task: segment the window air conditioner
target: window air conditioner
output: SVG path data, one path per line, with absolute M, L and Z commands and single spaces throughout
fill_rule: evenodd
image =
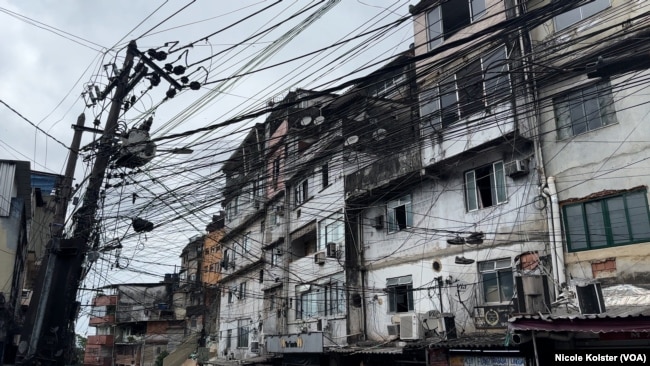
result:
M 400 334 L 400 324 L 388 324 L 387 327 L 388 335 L 391 336 L 399 336 Z
M 334 258 L 338 257 L 337 256 L 337 244 L 332 242 L 331 243 L 327 243 L 326 248 L 327 253 L 327 257 Z
M 509 176 L 514 178 L 528 174 L 528 159 L 521 160 L 517 159 L 510 162 L 505 165 L 506 174 Z
M 282 249 L 279 247 L 277 247 L 273 249 L 273 254 L 276 256 L 281 256 L 282 254 Z
M 423 328 L 422 323 L 418 315 L 414 313 L 408 313 L 400 316 L 400 339 L 405 340 L 417 340 L 422 338 L 423 334 Z
M 314 262 L 317 264 L 322 265 L 325 263 L 326 259 L 326 254 L 323 252 L 319 252 L 314 255 Z

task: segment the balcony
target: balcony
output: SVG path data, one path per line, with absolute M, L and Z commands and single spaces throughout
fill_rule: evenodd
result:
M 114 324 L 115 322 L 115 315 L 104 315 L 106 316 L 101 316 L 91 317 L 89 321 L 89 325 L 92 326 L 97 326 Z
M 94 298 L 93 299 L 93 306 L 109 306 L 113 305 L 113 306 L 117 304 L 117 295 L 101 295 Z
M 87 339 L 87 344 L 90 345 L 107 345 L 112 346 L 114 343 L 114 335 L 89 335 Z

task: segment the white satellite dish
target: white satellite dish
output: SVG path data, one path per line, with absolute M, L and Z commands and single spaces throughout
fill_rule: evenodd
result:
M 317 125 L 318 125 L 322 124 L 325 120 L 326 119 L 322 116 L 317 116 L 314 120 L 314 124 Z
M 301 122 L 300 122 L 302 126 L 306 126 L 310 124 L 312 120 L 312 117 L 308 116 L 306 116 L 302 118 Z
M 348 137 L 345 141 L 345 146 L 350 146 L 358 142 L 359 141 L 359 137 L 355 135 Z
M 379 141 L 385 138 L 387 134 L 387 132 L 385 129 L 381 128 L 372 133 L 374 134 L 372 135 L 374 140 Z

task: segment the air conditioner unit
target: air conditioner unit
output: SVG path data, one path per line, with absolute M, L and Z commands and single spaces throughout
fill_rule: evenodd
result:
M 314 255 L 314 262 L 317 264 L 322 265 L 325 263 L 326 259 L 326 254 L 323 252 L 319 252 Z
M 600 314 L 606 311 L 601 285 L 599 282 L 581 286 L 576 286 L 576 293 L 579 305 L 580 313 L 583 314 Z
M 317 326 L 317 331 L 321 331 L 323 332 L 329 330 L 329 323 L 328 319 L 318 319 Z
M 505 170 L 507 175 L 514 178 L 528 174 L 528 160 L 525 159 L 521 160 L 517 159 L 510 162 L 505 165 Z
M 542 275 L 528 275 L 524 276 L 515 276 L 515 283 L 517 295 L 513 302 L 515 306 L 515 311 L 519 313 L 531 314 L 544 313 L 550 313 L 550 290 L 547 277 Z
M 379 215 L 375 217 L 373 227 L 377 229 L 382 229 L 384 226 L 384 217 L 383 215 Z
M 276 256 L 282 256 L 283 253 L 281 248 L 279 247 L 277 247 L 273 249 L 273 254 Z
M 334 258 L 338 257 L 337 256 L 337 244 L 332 242 L 331 243 L 327 243 L 326 247 L 326 251 L 327 257 Z
M 391 336 L 399 336 L 400 334 L 400 325 L 398 324 L 388 324 L 387 327 L 388 335 Z
M 255 353 L 259 352 L 259 341 L 252 341 L 251 344 L 250 348 L 251 352 L 255 352 Z
M 422 338 L 424 332 L 422 323 L 418 314 L 412 313 L 400 315 L 400 339 L 405 340 L 417 340 Z

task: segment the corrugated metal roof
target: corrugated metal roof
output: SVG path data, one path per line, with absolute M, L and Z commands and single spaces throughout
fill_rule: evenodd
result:
M 329 353 L 336 353 L 353 354 L 357 353 L 366 354 L 403 354 L 403 347 L 349 347 L 347 348 L 331 348 L 326 351 Z
M 501 348 L 505 347 L 505 342 L 506 338 L 505 333 L 470 333 L 462 336 L 456 339 L 448 340 L 441 340 L 428 346 L 431 348 L 444 348 L 448 349 L 455 348 Z M 510 348 L 517 347 L 511 344 Z
M 515 322 L 519 319 L 528 319 L 548 321 L 550 322 L 554 320 L 595 319 L 607 319 L 626 318 L 646 316 L 650 316 L 650 308 L 646 305 L 627 305 L 625 306 L 618 306 L 606 307 L 606 312 L 599 314 L 582 314 L 577 310 L 569 312 L 561 311 L 551 314 L 527 314 L 517 315 L 510 318 L 509 322 Z

